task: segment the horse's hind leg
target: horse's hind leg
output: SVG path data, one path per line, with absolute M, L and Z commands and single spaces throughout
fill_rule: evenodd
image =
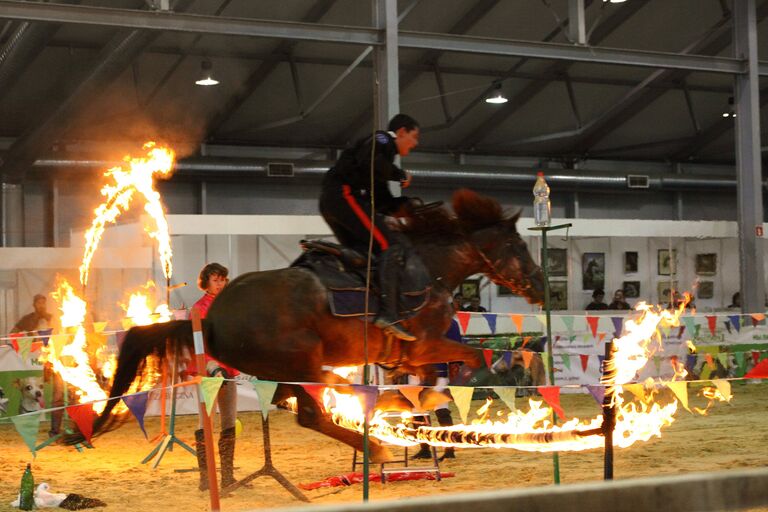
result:
M 335 425 L 328 415 L 324 413 L 319 405 L 304 389 L 295 385 L 298 409 L 298 421 L 301 426 L 312 429 L 351 446 L 359 451 L 363 451 L 363 438 L 361 434 Z M 393 460 L 391 452 L 387 447 L 383 446 L 375 439 L 370 439 L 369 445 L 371 462 L 381 463 Z

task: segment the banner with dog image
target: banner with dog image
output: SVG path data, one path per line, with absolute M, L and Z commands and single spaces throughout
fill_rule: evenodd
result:
M 36 411 L 44 408 L 51 394 L 49 387 L 44 383 L 42 366 L 38 363 L 39 352 L 32 352 L 24 359 L 9 345 L 0 346 L 0 421 L 6 422 L 10 416 Z

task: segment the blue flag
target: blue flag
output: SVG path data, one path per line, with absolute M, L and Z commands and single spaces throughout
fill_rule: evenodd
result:
M 495 334 L 496 330 L 497 315 L 493 313 L 483 313 L 483 315 L 487 322 L 489 326 L 490 330 L 492 334 Z
M 612 317 L 611 319 L 613 323 L 614 327 L 614 337 L 617 337 L 616 338 L 620 337 L 623 330 L 623 317 Z
M 148 437 L 144 426 L 144 418 L 147 406 L 148 396 L 148 392 L 141 392 L 139 393 L 123 397 L 122 400 L 137 420 L 140 427 L 146 438 Z
M 740 315 L 729 315 L 728 317 L 732 326 L 736 329 L 737 332 L 740 332 L 741 323 L 740 320 Z

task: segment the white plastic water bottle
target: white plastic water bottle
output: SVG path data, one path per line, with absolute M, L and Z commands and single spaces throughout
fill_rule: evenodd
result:
M 551 217 L 551 205 L 549 197 L 550 190 L 545 180 L 543 172 L 539 171 L 537 175 L 537 179 L 533 189 L 534 200 L 533 204 L 535 225 L 540 227 L 550 225 Z

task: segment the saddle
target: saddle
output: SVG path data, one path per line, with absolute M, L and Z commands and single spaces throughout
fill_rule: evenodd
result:
M 353 249 L 329 242 L 317 240 L 303 240 L 299 243 L 304 252 L 290 266 L 305 268 L 314 273 L 328 290 L 328 298 L 330 309 L 333 315 L 339 317 L 360 317 L 365 316 L 367 257 Z M 405 247 L 403 262 L 398 276 L 399 284 L 398 310 L 401 318 L 408 318 L 414 315 L 427 303 L 431 287 L 429 274 L 416 253 L 410 247 Z M 376 259 L 374 255 L 371 264 L 371 289 L 369 296 L 368 319 L 372 319 L 378 314 L 380 293 L 376 268 Z

